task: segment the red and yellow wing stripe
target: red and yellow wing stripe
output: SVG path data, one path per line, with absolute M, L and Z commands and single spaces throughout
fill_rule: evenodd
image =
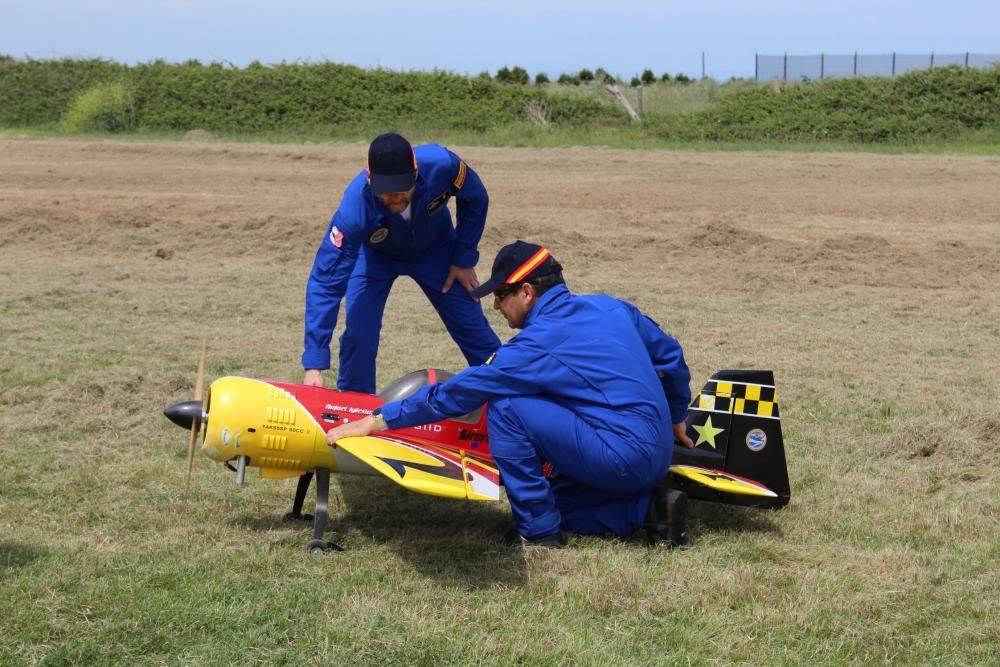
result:
M 337 441 L 337 446 L 400 485 L 413 491 L 430 495 L 473 500 L 498 500 L 500 495 L 500 481 L 497 469 L 459 451 L 428 444 L 417 444 L 393 438 L 374 436 L 347 437 Z

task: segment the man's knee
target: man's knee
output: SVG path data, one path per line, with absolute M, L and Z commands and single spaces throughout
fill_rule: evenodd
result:
M 340 343 L 341 349 L 349 349 L 352 354 L 359 354 L 373 357 L 379 346 L 380 332 L 380 327 L 375 327 L 347 326 L 342 334 L 340 338 Z
M 491 437 L 526 436 L 524 425 L 517 415 L 513 405 L 514 400 L 508 397 L 492 399 L 487 406 L 487 425 Z
M 490 440 L 490 451 L 494 457 L 518 459 L 535 456 L 535 448 L 532 442 L 532 434 L 528 432 L 524 422 L 520 417 L 516 406 L 518 402 L 518 398 L 500 398 L 490 401 L 487 410 L 487 423 Z

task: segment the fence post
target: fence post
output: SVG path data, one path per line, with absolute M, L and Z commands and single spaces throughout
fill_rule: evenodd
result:
M 703 50 L 701 54 L 702 75 L 702 79 L 706 79 L 705 64 L 705 53 Z
M 969 52 L 966 52 L 965 57 L 965 68 L 968 68 L 969 66 Z
M 893 52 L 892 55 L 891 76 L 893 77 L 895 76 L 896 66 L 896 54 L 897 53 Z
M 930 55 L 930 65 L 929 69 L 933 69 L 934 65 L 934 52 L 932 51 Z
M 755 52 L 755 81 L 759 81 L 759 53 Z
M 853 75 L 857 77 L 857 51 L 854 52 L 853 65 Z
M 787 81 L 787 50 L 784 54 L 783 69 L 783 81 Z
M 825 57 L 824 53 L 821 52 L 821 59 L 820 78 L 821 82 L 824 78 L 825 70 Z

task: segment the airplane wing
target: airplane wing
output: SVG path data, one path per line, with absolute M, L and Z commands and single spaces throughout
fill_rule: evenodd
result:
M 437 496 L 475 500 L 498 500 L 500 495 L 500 479 L 498 470 L 460 451 L 429 444 L 418 444 L 384 436 L 364 436 L 339 439 L 336 445 L 400 485 L 416 492 Z
M 770 497 L 777 497 L 776 493 L 760 483 L 723 471 L 688 465 L 672 465 L 669 471 L 712 489 L 723 492 L 744 495 Z

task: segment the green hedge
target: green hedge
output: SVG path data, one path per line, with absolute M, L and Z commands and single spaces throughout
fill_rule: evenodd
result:
M 75 99 L 101 85 L 122 85 L 129 91 L 131 106 L 129 122 L 118 129 L 185 131 L 197 128 L 226 133 L 305 133 L 324 136 L 369 134 L 387 129 L 485 132 L 529 125 L 528 107 L 543 109 L 550 124 L 584 133 L 601 128 L 624 128 L 630 124 L 621 108 L 599 86 L 586 94 L 553 92 L 545 87 L 506 84 L 482 75 L 472 78 L 448 72 L 398 72 L 331 63 L 263 65 L 256 62 L 244 68 L 191 61 L 177 65 L 160 61 L 130 66 L 103 60 L 32 60 L 0 56 L 0 127 L 52 127 L 64 122 Z M 909 143 L 953 139 L 972 134 L 1000 137 L 1000 69 L 965 69 L 954 66 L 913 72 L 894 78 L 853 78 L 771 86 L 723 85 L 712 107 L 699 112 L 650 115 L 623 134 L 661 141 Z
M 0 126 L 33 126 L 57 124 L 68 109 L 77 95 L 97 84 L 121 79 L 128 71 L 127 67 L 107 61 L 62 59 L 58 60 L 16 60 L 7 56 L 0 56 Z
M 781 142 L 836 141 L 875 143 L 903 143 L 957 138 L 964 133 L 980 130 L 1000 131 L 1000 68 L 970 69 L 953 66 L 925 71 L 916 71 L 894 78 L 850 78 L 777 86 L 763 86 L 738 90 L 720 97 L 716 105 L 705 111 L 681 117 L 659 117 L 646 120 L 647 129 L 654 136 L 667 139 L 702 139 L 716 141 L 777 141 Z
M 625 115 L 612 100 L 563 96 L 532 87 L 506 85 L 484 76 L 472 78 L 447 72 L 395 72 L 381 69 L 369 70 L 334 63 L 263 65 L 256 63 L 240 68 L 190 61 L 179 65 L 158 61 L 129 67 L 101 60 L 20 60 L 0 56 L 0 126 L 40 126 L 59 122 L 77 95 L 100 83 L 123 80 L 133 93 L 137 126 L 153 130 L 186 130 L 197 128 L 216 131 L 253 133 L 278 131 L 333 133 L 395 127 L 483 131 L 528 120 L 525 109 L 532 100 L 543 100 L 553 123 L 569 126 L 626 125 Z

